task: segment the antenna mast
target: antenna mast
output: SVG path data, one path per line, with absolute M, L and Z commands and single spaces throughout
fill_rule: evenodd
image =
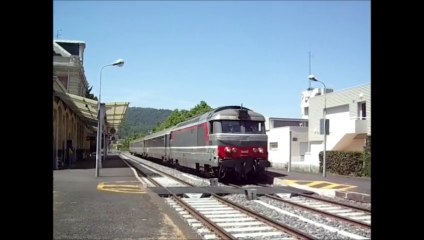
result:
M 313 74 L 311 72 L 311 51 L 309 51 L 309 75 Z M 309 81 L 309 85 L 308 90 L 312 89 L 311 88 L 311 82 L 309 79 L 308 83 Z
M 56 39 L 59 39 L 60 33 L 58 33 L 62 30 L 60 28 L 58 31 L 57 29 Z

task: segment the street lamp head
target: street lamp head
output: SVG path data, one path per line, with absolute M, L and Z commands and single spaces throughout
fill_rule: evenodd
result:
M 314 75 L 310 75 L 309 74 L 308 79 L 314 81 L 318 81 L 318 79 L 316 79 Z
M 117 60 L 111 65 L 116 66 L 122 67 L 124 64 L 124 60 L 123 59 L 119 59 Z

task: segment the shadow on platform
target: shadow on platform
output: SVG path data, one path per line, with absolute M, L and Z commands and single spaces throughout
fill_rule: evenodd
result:
M 276 172 L 268 171 L 265 173 L 269 176 L 274 177 L 284 177 L 288 175 L 285 174 Z
M 111 155 L 113 156 L 107 156 L 105 160 L 104 160 L 102 164 L 102 168 L 126 168 L 128 167 L 120 157 L 116 155 Z M 91 158 L 85 160 L 77 161 L 72 169 L 93 169 L 96 167 L 95 162 L 96 164 L 96 160 L 95 158 Z

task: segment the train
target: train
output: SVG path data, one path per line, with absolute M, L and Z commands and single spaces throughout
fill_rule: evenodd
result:
M 223 106 L 188 120 L 180 123 L 175 126 L 134 140 L 130 142 L 129 150 L 131 154 L 139 156 L 143 158 L 153 158 L 165 163 L 180 167 L 189 168 L 216 178 L 220 180 L 228 178 L 247 179 L 258 179 L 266 175 L 266 168 L 270 166 L 268 159 L 267 142 L 267 137 L 265 129 L 265 117 L 259 113 L 242 106 Z

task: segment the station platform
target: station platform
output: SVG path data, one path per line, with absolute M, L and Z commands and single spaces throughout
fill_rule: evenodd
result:
M 325 178 L 319 173 L 296 172 L 289 172 L 284 169 L 278 169 L 270 167 L 267 168 L 268 176 L 272 177 L 274 184 L 293 187 L 314 192 L 321 195 L 329 197 L 339 197 L 361 202 L 370 203 L 371 201 L 371 179 L 367 177 L 358 177 L 344 176 L 327 173 Z
M 136 178 L 134 172 L 116 155 L 110 155 L 103 163 L 103 167 L 99 169 L 99 176 L 95 177 L 95 159 L 75 163 L 74 169 L 53 170 L 53 239 L 199 239 L 198 235 L 191 230 L 166 204 L 159 200 L 159 196 L 142 187 L 140 182 Z
M 161 200 L 159 195 L 147 188 L 143 188 L 135 173 L 116 153 L 107 157 L 99 171 L 99 176 L 95 177 L 95 159 L 77 162 L 72 169 L 53 170 L 53 239 L 198 239 L 199 237 L 172 209 Z M 318 174 L 293 172 L 279 169 L 267 168 L 268 173 L 275 184 L 297 188 L 318 193 L 322 195 L 343 197 L 362 202 L 370 202 L 370 178 L 361 178 L 340 176 L 329 174 L 325 178 Z

